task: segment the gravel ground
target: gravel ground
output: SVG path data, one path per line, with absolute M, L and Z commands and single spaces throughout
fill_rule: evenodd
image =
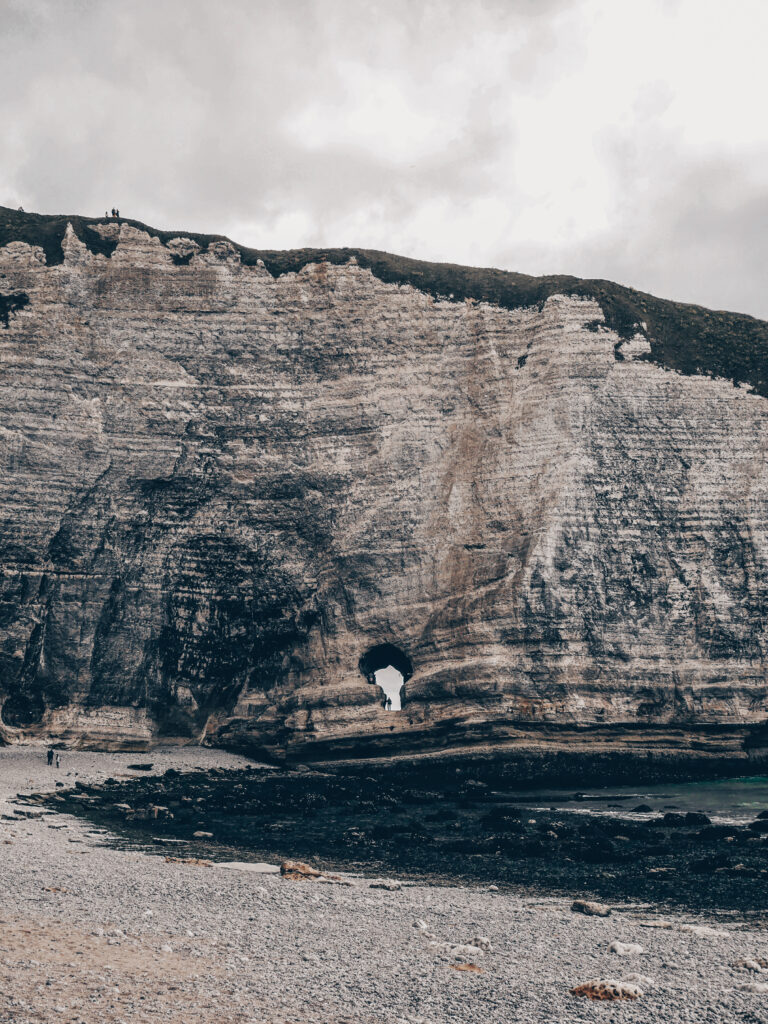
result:
M 683 915 L 665 915 L 671 929 L 647 928 L 642 922 L 659 921 L 653 907 L 617 906 L 609 919 L 572 914 L 568 898 L 526 897 L 479 888 L 405 884 L 397 891 L 370 888 L 370 879 L 348 878 L 349 885 L 285 880 L 275 875 L 166 860 L 167 848 L 155 855 L 111 848 L 104 833 L 69 815 L 49 814 L 34 819 L 0 820 L 0 880 L 3 896 L 0 942 L 0 1022 L 196 1022 L 338 1024 L 355 1021 L 388 1024 L 492 1024 L 496 1022 L 693 1022 L 768 1021 L 768 993 L 736 991 L 735 986 L 768 979 L 768 973 L 754 975 L 732 966 L 744 957 L 768 957 L 768 932 L 734 924 L 725 936 L 701 936 L 679 930 L 686 920 L 723 929 L 723 924 Z M 46 767 L 43 747 L 0 748 L 0 815 L 30 808 L 12 804 L 17 793 L 120 775 L 129 763 L 152 759 L 156 769 L 243 765 L 244 760 L 215 750 L 172 748 L 145 756 L 64 751 L 60 773 Z M 635 971 L 655 980 L 638 1001 L 599 1003 L 570 996 L 568 989 L 592 978 L 624 978 Z M 481 972 L 455 970 L 456 961 L 429 950 L 412 923 L 422 918 L 441 941 L 466 942 L 478 933 L 491 939 L 492 952 L 472 958 Z M 645 953 L 620 956 L 607 951 L 612 940 L 641 944 Z

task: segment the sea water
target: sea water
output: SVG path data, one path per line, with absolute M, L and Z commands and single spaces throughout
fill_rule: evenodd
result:
M 685 812 L 690 811 L 705 812 L 713 821 L 742 823 L 754 820 L 761 811 L 768 810 L 768 776 L 752 776 L 717 780 L 662 784 L 646 786 L 623 786 L 586 789 L 582 792 L 553 790 L 531 791 L 525 794 L 524 802 L 530 806 L 557 808 L 594 813 L 605 813 L 615 816 L 649 816 L 634 813 L 633 808 L 642 804 L 651 806 L 653 816 L 671 811 Z

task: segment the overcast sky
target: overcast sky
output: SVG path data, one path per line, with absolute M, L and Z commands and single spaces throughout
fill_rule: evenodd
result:
M 39 212 L 101 215 L 108 206 L 158 227 L 223 233 L 253 247 L 353 246 L 379 248 L 415 257 L 524 271 L 608 278 L 665 296 L 768 317 L 768 0 L 368 0 L 0 0 L 0 203 Z

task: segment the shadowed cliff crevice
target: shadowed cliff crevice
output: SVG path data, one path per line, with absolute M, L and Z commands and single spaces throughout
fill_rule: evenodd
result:
M 38 668 L 43 644 L 44 626 L 39 622 L 32 631 L 25 653 L 19 678 L 10 695 L 3 705 L 2 718 L 4 723 L 13 727 L 23 727 L 39 723 L 42 719 L 45 709 L 45 702 L 43 688 L 38 677 Z
M 250 548 L 231 535 L 201 535 L 168 552 L 169 573 L 166 624 L 157 642 L 160 675 L 175 694 L 183 687 L 194 697 L 194 720 L 200 727 L 212 712 L 230 712 L 244 686 L 255 692 L 269 691 L 281 678 L 285 662 L 306 638 L 306 619 L 301 615 L 308 599 L 297 582 L 260 547 Z M 157 710 L 170 704 L 161 694 Z
M 23 292 L 16 292 L 9 295 L 0 294 L 0 320 L 6 329 L 9 325 L 10 317 L 16 312 L 29 304 L 29 296 Z

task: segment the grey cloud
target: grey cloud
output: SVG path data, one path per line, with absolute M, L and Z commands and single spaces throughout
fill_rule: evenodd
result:
M 222 0 L 215 4 L 201 0 L 0 0 L 0 112 L 10 130 L 5 155 L 0 153 L 0 203 L 16 197 L 30 210 L 98 215 L 115 203 L 126 214 L 162 227 L 229 233 L 247 244 L 271 247 L 282 243 L 275 233 L 284 214 L 299 213 L 306 228 L 297 245 L 368 245 L 388 249 L 429 202 L 441 201 L 447 210 L 466 210 L 477 197 L 488 197 L 511 209 L 525 202 L 514 179 L 514 152 L 527 141 L 516 137 L 515 104 L 546 91 L 585 60 L 590 27 L 583 0 Z M 623 199 L 608 231 L 563 242 L 548 238 L 489 240 L 479 262 L 521 271 L 607 277 L 667 296 L 768 316 L 762 274 L 768 252 L 761 226 L 768 204 L 765 181 L 754 183 L 737 162 L 689 153 L 659 125 L 675 93 L 672 83 L 652 77 L 621 124 L 601 127 L 597 111 L 583 111 L 584 128 Z M 456 109 L 439 107 L 443 141 L 410 160 L 390 161 L 349 137 L 309 146 L 287 128 L 297 116 L 311 107 L 328 116 L 349 98 L 350 81 L 339 70 L 355 63 L 382 77 L 394 76 L 413 106 L 437 98 L 434 80 L 456 65 L 484 33 L 500 42 L 500 73 L 484 76 L 482 62 Z M 461 248 L 417 238 L 410 255 L 460 260 Z M 356 217 L 372 212 L 364 239 L 344 235 Z
M 748 312 L 768 320 L 768 299 L 763 282 L 768 259 L 768 192 L 748 179 L 737 164 L 721 160 L 691 169 L 669 182 L 651 206 L 638 210 L 622 245 L 614 241 L 611 262 L 617 275 L 637 287 L 670 298 Z
M 542 245 L 514 254 L 537 268 L 548 265 L 553 273 L 563 272 L 591 278 L 606 278 L 666 298 L 717 308 L 744 312 L 768 320 L 768 296 L 764 284 L 764 269 L 768 264 L 768 191 L 751 180 L 738 163 L 719 158 L 691 167 L 671 156 L 650 184 L 642 178 L 628 193 L 620 222 L 587 245 L 575 245 L 556 254 Z
M 214 5 L 192 5 L 201 17 L 189 19 L 190 3 L 160 5 L 163 19 L 144 18 L 109 15 L 116 7 L 58 3 L 47 8 L 48 17 L 33 30 L 29 46 L 16 52 L 16 67 L 4 73 L 32 86 L 17 115 L 28 125 L 26 157 L 15 170 L 15 183 L 33 207 L 59 211 L 79 204 L 94 214 L 113 200 L 145 219 L 183 220 L 212 229 L 223 221 L 264 216 L 268 210 L 290 199 L 326 215 L 350 203 L 365 204 L 375 197 L 392 203 L 394 214 L 426 193 L 482 186 L 482 155 L 478 141 L 493 149 L 493 134 L 481 126 L 472 127 L 456 150 L 445 153 L 439 167 L 430 159 L 414 171 L 397 172 L 348 147 L 310 154 L 281 130 L 287 117 L 310 99 L 324 94 L 329 105 L 342 98 L 332 69 L 335 59 L 358 55 L 356 44 L 364 13 L 370 20 L 383 4 L 292 4 L 290 18 L 280 4 L 228 4 L 229 19 L 212 14 Z M 395 21 L 416 68 L 425 62 L 418 42 Z M 394 4 L 404 23 L 417 21 L 418 4 Z M 453 34 L 447 43 L 438 41 L 437 57 L 449 53 Z M 357 14 L 348 25 L 339 15 L 344 6 Z M 386 48 L 369 56 L 379 63 L 387 57 Z M 137 3 L 128 10 L 149 12 L 150 6 Z M 441 23 L 456 5 L 441 7 Z M 323 19 L 320 14 L 329 10 L 337 16 Z

